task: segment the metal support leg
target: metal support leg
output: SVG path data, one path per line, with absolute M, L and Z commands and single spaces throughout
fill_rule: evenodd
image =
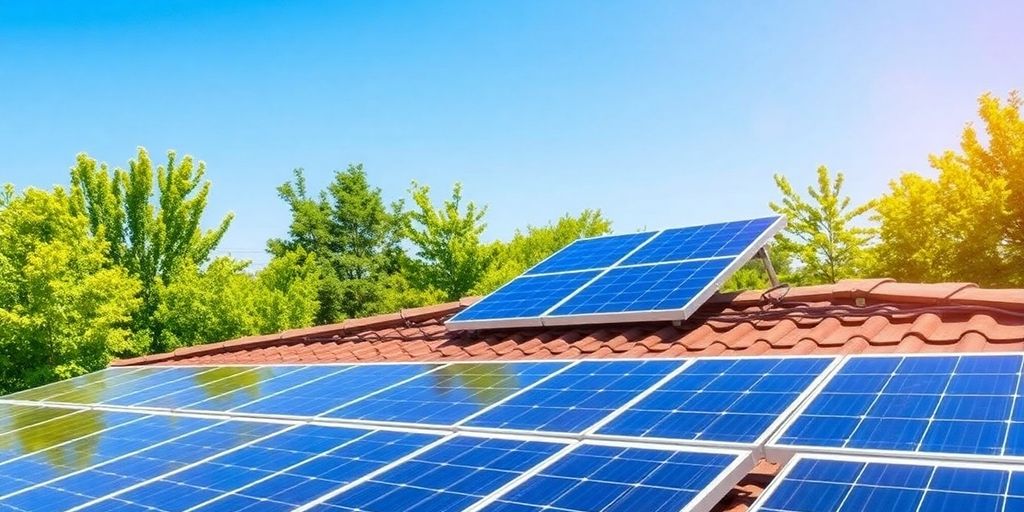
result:
M 781 285 L 771 262 L 767 247 L 763 247 L 758 251 L 757 255 L 761 260 L 763 264 L 773 287 Z

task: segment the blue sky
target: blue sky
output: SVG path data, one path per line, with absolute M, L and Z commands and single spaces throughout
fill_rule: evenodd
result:
M 927 154 L 956 146 L 964 123 L 976 118 L 976 96 L 1024 88 L 1022 2 L 840 2 L 445 2 L 87 1 L 0 0 L 0 181 L 23 187 L 65 183 L 75 154 L 82 151 L 122 167 L 140 144 L 159 156 L 170 147 L 206 161 L 213 185 L 208 224 L 229 210 L 237 216 L 222 248 L 262 264 L 265 239 L 285 234 L 290 216 L 273 189 L 303 166 L 313 186 L 326 184 L 333 170 L 361 161 L 389 198 L 403 197 L 411 179 L 427 183 L 440 195 L 461 180 L 468 198 L 489 205 L 487 238 L 502 238 L 528 223 L 538 224 L 587 207 L 603 209 L 619 232 L 762 215 L 776 194 L 770 175 L 780 171 L 804 187 L 820 163 L 847 174 L 848 192 L 858 201 L 878 195 L 903 170 L 927 171 Z

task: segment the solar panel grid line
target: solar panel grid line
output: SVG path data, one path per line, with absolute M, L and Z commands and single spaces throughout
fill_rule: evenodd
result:
M 309 510 L 361 484 L 369 481 L 403 463 L 427 452 L 451 439 L 458 436 L 453 433 L 444 436 L 435 441 L 424 446 L 398 459 L 391 463 L 374 470 L 351 482 L 317 498 L 297 508 L 292 512 L 301 512 Z
M 218 458 L 235 452 L 262 441 L 282 434 L 300 427 L 304 423 L 296 423 L 265 435 L 216 453 L 192 463 L 141 482 L 132 485 L 67 510 L 66 512 L 73 512 L 85 509 L 103 501 L 112 499 L 148 484 L 188 470 L 194 467 Z
M 220 393 L 203 397 L 203 398 L 180 406 L 176 405 L 156 405 L 177 395 L 184 395 L 194 391 L 197 386 L 192 386 L 141 402 L 135 406 L 145 409 L 149 408 L 174 410 L 185 409 L 192 405 L 211 400 L 254 386 L 262 385 L 272 380 L 300 371 L 303 367 L 289 367 L 286 373 L 259 380 L 255 384 L 239 386 L 234 386 Z M 223 385 L 229 381 L 242 379 L 262 371 L 267 366 L 256 366 L 242 372 L 226 376 L 217 380 L 204 383 L 204 385 L 218 384 Z
M 62 447 L 81 440 L 94 437 L 99 435 L 137 422 L 146 419 L 150 415 L 139 415 L 139 417 L 128 421 L 91 432 L 88 434 L 72 438 L 53 445 L 49 445 L 43 448 L 21 454 L 11 458 L 0 461 L 0 467 L 7 464 L 53 449 Z M 83 413 L 88 412 L 83 410 Z
M 840 376 L 846 367 L 854 362 L 884 359 L 908 359 L 923 360 L 956 358 L 960 361 L 977 358 L 1013 358 L 1021 365 L 1021 352 L 1003 351 L 999 352 L 966 352 L 954 354 L 941 353 L 924 353 L 908 355 L 885 353 L 848 355 L 843 357 L 835 373 L 824 382 L 820 389 L 799 407 L 764 445 L 766 456 L 775 460 L 785 460 L 797 453 L 819 454 L 832 456 L 847 453 L 853 453 L 865 456 L 890 456 L 911 453 L 916 457 L 932 460 L 951 460 L 959 462 L 984 462 L 999 459 L 1013 464 L 1024 463 L 1024 455 L 1011 454 L 1006 451 L 1011 445 L 1006 442 L 1010 431 L 1009 427 L 1000 435 L 1004 441 L 999 452 L 990 454 L 961 451 L 911 451 L 896 449 L 849 446 L 845 447 L 787 440 L 794 426 L 808 416 L 810 407 L 817 405 L 818 395 L 827 394 L 829 385 Z M 941 420 L 947 423 L 955 421 L 1007 425 L 1018 425 L 1010 414 L 1001 420 Z M 1014 404 L 1020 389 L 1020 373 L 1008 374 L 1017 378 L 1016 391 L 1013 395 Z M 995 376 L 999 374 L 983 371 L 978 376 Z M 944 386 L 951 383 L 953 378 L 970 374 L 954 374 L 950 371 L 952 378 Z M 843 438 L 843 445 L 849 444 L 849 436 Z M 883 391 L 866 393 L 877 396 Z M 891 372 L 887 370 L 887 383 Z M 871 404 L 877 401 L 873 395 Z M 922 434 L 917 441 L 925 438 Z M 969 398 L 976 395 L 964 395 Z M 920 397 L 933 396 L 924 394 Z M 860 414 L 857 421 L 861 422 Z
M 115 371 L 115 368 L 103 368 L 103 369 L 85 374 L 69 379 L 53 382 L 37 387 L 23 390 L 1 396 L 0 399 L 7 399 L 18 400 L 22 396 L 43 393 L 41 398 L 34 399 L 30 398 L 26 399 L 32 401 L 40 401 L 53 396 L 66 392 L 66 388 L 73 388 L 77 386 L 73 381 L 84 380 L 88 377 L 97 375 L 103 373 L 109 373 Z M 126 375 L 141 373 L 142 367 L 125 368 L 122 372 Z M 44 393 L 53 393 L 51 396 Z
M 460 420 L 453 425 L 455 431 L 459 431 L 461 426 L 467 423 L 477 417 L 487 413 L 491 410 L 537 387 L 542 385 L 546 382 L 579 364 L 580 360 L 573 360 L 563 367 L 541 379 L 511 394 L 496 402 L 491 404 L 480 410 Z
M 1015 418 L 1017 414 L 1021 390 L 1021 380 L 1024 379 L 1024 358 L 1021 359 L 1021 364 L 1018 368 L 1016 373 L 1017 379 L 1011 401 L 1010 413 L 1009 418 Z M 1002 445 L 1002 449 L 1000 455 L 1006 456 L 1006 449 L 1009 443 L 1010 430 L 1009 426 L 1004 433 Z
M 123 454 L 115 457 L 48 480 L 34 484 L 30 486 L 0 496 L 0 501 L 5 500 L 11 497 L 67 479 L 79 474 L 98 469 L 136 455 L 156 447 L 162 446 L 182 439 L 191 435 L 211 429 L 226 422 L 226 420 L 220 421 L 195 430 L 189 431 L 153 444 Z
M 553 455 L 494 491 L 490 494 L 464 510 L 463 512 L 478 512 L 485 508 L 505 494 L 521 485 L 530 478 L 538 474 L 542 471 L 563 458 L 581 444 L 578 442 L 568 443 L 567 445 Z
M 694 359 L 680 358 L 680 366 L 663 377 L 654 384 L 635 396 L 631 399 L 587 429 L 581 434 L 585 437 L 595 437 L 597 431 L 649 396 L 662 387 L 668 382 L 683 372 L 694 363 Z
M 295 469 L 316 459 L 326 457 L 373 434 L 375 430 L 366 430 L 363 434 L 328 450 L 320 453 L 308 459 L 304 459 L 277 471 L 271 473 L 262 478 L 258 479 L 243 486 L 189 508 L 184 512 L 191 512 L 208 506 L 244 491 Z
M 847 504 L 858 486 L 871 489 L 915 491 L 923 493 L 917 499 L 913 509 L 899 508 L 892 502 L 885 504 L 895 512 L 918 512 L 933 509 L 926 506 L 928 493 L 936 492 L 967 497 L 981 495 L 1003 498 L 1018 498 L 1018 506 L 1024 503 L 1024 497 L 1020 491 L 1012 491 L 1013 476 L 1024 472 L 1024 464 L 975 461 L 941 460 L 857 454 L 819 454 L 799 453 L 786 463 L 761 494 L 750 506 L 749 512 L 789 512 L 792 508 L 770 505 L 790 482 L 797 481 L 820 485 L 842 483 L 850 487 L 843 495 L 843 503 L 836 505 L 827 505 L 827 510 L 843 512 L 843 505 Z M 961 479 L 961 489 L 950 488 L 945 481 L 945 487 L 937 489 L 936 477 L 942 470 L 966 470 L 1004 473 L 1006 477 L 999 492 L 977 490 L 967 490 L 971 482 Z M 863 478 L 872 465 L 888 467 L 919 468 L 928 471 L 928 476 L 917 486 L 910 479 L 897 484 L 872 480 L 864 483 Z M 792 476 L 803 464 L 816 462 L 862 464 L 861 468 L 854 475 L 831 480 L 823 471 L 816 471 L 815 477 Z M 1008 500 L 1003 502 L 998 511 L 1010 511 Z M 813 492 L 821 495 L 822 491 L 817 486 Z M 959 511 L 966 509 L 961 505 L 954 510 Z
M 570 444 L 555 456 L 539 465 L 470 508 L 464 512 L 478 512 L 498 503 L 517 503 L 514 498 L 509 497 L 512 492 L 531 483 L 531 479 L 537 478 L 544 474 L 547 469 L 577 454 L 579 450 L 589 447 L 633 449 L 645 451 L 657 451 L 683 455 L 703 455 L 732 457 L 732 461 L 707 483 L 698 485 L 699 489 L 690 489 L 696 493 L 679 511 L 684 512 L 705 512 L 712 509 L 734 486 L 739 480 L 750 472 L 757 462 L 752 452 L 744 449 L 727 449 L 696 447 L 643 441 L 603 440 L 587 439 Z M 582 510 L 569 506 L 561 507 L 547 501 L 541 506 L 537 506 L 538 510 Z M 579 482 L 601 483 L 600 479 L 583 478 Z M 628 483 L 620 482 L 635 488 L 644 486 L 641 482 Z M 601 503 L 602 509 L 616 505 L 611 501 Z M 673 485 L 662 487 L 666 491 L 680 491 Z M 658 510 L 664 510 L 664 504 L 660 502 Z M 647 484 L 654 488 L 658 488 L 660 484 Z M 612 485 L 618 482 L 605 482 Z
M 665 230 L 658 230 L 651 236 L 613 263 L 605 268 L 597 275 L 555 304 L 550 307 L 541 315 L 543 324 L 543 318 L 549 315 L 554 311 L 577 295 L 596 281 L 625 261 L 631 256 L 645 247 L 660 236 Z
M 924 432 L 921 436 L 914 451 L 919 451 L 923 444 L 936 419 L 939 409 L 940 411 L 941 399 L 934 406 L 928 418 L 927 425 Z M 940 395 L 944 397 L 948 395 L 950 385 L 953 379 L 947 379 Z M 950 374 L 955 376 L 962 360 L 962 358 L 958 358 Z M 878 398 L 881 398 L 882 393 L 879 393 L 876 398 L 875 404 Z M 851 437 L 856 434 L 856 429 Z M 894 378 L 896 374 L 894 370 L 893 376 Z M 883 386 L 883 393 L 885 389 Z M 903 360 L 905 363 L 906 359 Z

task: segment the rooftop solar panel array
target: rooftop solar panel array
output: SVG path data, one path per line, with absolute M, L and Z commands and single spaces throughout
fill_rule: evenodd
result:
M 446 323 L 449 329 L 490 328 L 654 320 L 681 320 L 686 318 L 714 292 L 730 274 L 751 258 L 786 223 L 782 217 L 763 218 L 651 232 L 582 239 L 572 243 L 493 293 L 458 314 Z
M 750 512 L 792 512 L 825 511 L 845 512 L 885 510 L 896 511 L 960 512 L 1004 512 L 1024 510 L 1024 475 L 1020 467 L 976 466 L 952 463 L 924 463 L 919 461 L 847 458 L 803 457 L 790 464 L 790 468 L 778 477 L 753 507 Z
M 922 357 L 888 356 L 883 357 L 863 356 L 848 359 L 775 441 L 778 446 L 857 450 L 878 450 L 927 454 L 963 454 L 981 457 L 1024 456 L 1024 407 L 1017 406 L 1024 355 L 963 355 Z

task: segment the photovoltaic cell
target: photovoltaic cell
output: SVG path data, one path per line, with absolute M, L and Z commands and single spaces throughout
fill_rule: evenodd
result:
M 193 384 L 175 392 L 169 393 L 135 404 L 140 407 L 151 407 L 176 409 L 207 401 L 225 394 L 245 389 L 258 393 L 261 385 L 272 381 L 279 377 L 298 371 L 301 367 L 281 366 L 264 366 L 247 368 L 233 367 L 223 367 L 223 371 L 219 372 L 212 371 L 197 375 L 194 379 Z
M 433 512 L 462 510 L 492 493 L 563 448 L 563 444 L 534 441 L 523 441 L 503 439 L 490 439 L 459 436 L 414 457 L 377 476 L 331 498 L 312 509 L 318 511 L 391 512 L 400 510 L 406 512 Z
M 599 434 L 617 435 L 631 437 L 747 443 L 755 443 L 827 368 L 834 360 L 830 358 L 765 358 L 761 359 L 743 358 L 739 359 L 700 359 L 598 430 Z
M 778 217 L 763 218 L 666 230 L 642 248 L 627 258 L 621 265 L 629 265 L 721 257 L 726 257 L 739 255 L 758 239 L 774 224 L 778 221 Z
M 777 443 L 783 445 L 985 455 L 1024 455 L 1024 412 L 1018 403 L 1023 358 L 1019 355 L 966 355 L 958 356 L 855 357 L 848 360 L 786 430 Z
M 254 372 L 255 367 L 227 366 L 198 369 L 193 368 L 181 378 L 171 380 L 140 389 L 105 400 L 101 403 L 112 405 L 162 407 L 158 404 L 162 401 L 167 406 L 175 406 L 181 401 L 179 397 L 183 397 L 194 402 L 210 397 L 218 391 L 222 393 L 231 390 L 234 383 L 239 382 L 238 377 Z
M 296 416 L 315 416 L 329 412 L 348 403 L 434 369 L 438 365 L 420 364 L 356 365 L 348 369 L 308 383 L 236 408 L 233 412 L 239 412 Z
M 44 503 L 53 510 L 79 506 L 206 458 L 283 429 L 284 425 L 255 422 L 241 422 L 165 416 L 153 416 L 113 432 L 99 441 L 111 445 L 109 453 L 114 457 L 83 468 L 76 465 L 56 465 L 46 456 L 46 465 L 50 471 L 35 471 L 32 477 L 39 486 L 22 489 L 0 498 L 0 506 L 11 506 L 18 509 L 31 510 Z
M 515 396 L 465 423 L 466 426 L 534 431 L 565 432 L 582 432 L 679 367 L 680 361 L 583 361 L 521 394 Z
M 998 512 L 1024 510 L 1024 476 L 1018 471 L 988 467 L 964 466 L 951 463 L 936 465 L 915 462 L 847 459 L 815 458 L 800 458 L 785 476 L 777 480 L 752 510 L 764 512 L 796 512 L 825 511 L 846 512 L 879 510 L 917 512 Z
M 583 444 L 500 497 L 482 510 L 489 512 L 543 512 L 552 510 L 570 512 L 631 512 L 641 510 L 678 511 L 691 504 L 695 497 L 721 475 L 737 459 L 736 455 Z
M 547 259 L 526 272 L 525 275 L 605 268 L 611 266 L 656 234 L 656 232 L 645 232 L 577 240 Z
M 231 510 L 236 512 L 248 508 L 262 511 L 289 510 L 308 502 L 414 451 L 437 439 L 433 435 L 392 432 L 382 432 L 310 425 L 303 425 L 263 438 L 234 450 L 97 502 L 86 509 L 92 511 L 142 508 L 149 511 L 180 512 L 186 510 Z
M 184 409 L 196 411 L 213 411 L 217 412 L 230 411 L 261 399 L 264 399 L 302 385 L 317 381 L 328 376 L 347 370 L 349 366 L 327 365 L 321 366 L 293 367 L 276 367 L 295 371 L 286 371 L 270 379 L 261 378 L 253 383 L 241 386 L 226 393 L 213 396 L 205 400 L 187 405 Z
M 536 276 L 520 276 L 471 307 L 459 313 L 456 318 L 461 321 L 489 319 L 504 319 L 535 317 L 540 315 L 599 274 L 599 271 L 583 271 L 577 272 Z
M 551 312 L 549 316 L 559 316 L 627 312 L 637 312 L 681 309 L 693 300 L 732 263 L 729 259 L 716 259 L 631 267 L 620 267 L 614 268 L 590 284 Z
M 333 418 L 387 421 L 423 424 L 451 425 L 515 393 L 564 367 L 568 363 L 548 362 L 520 362 L 507 364 L 493 363 L 465 363 L 449 365 L 405 383 L 353 403 L 326 415 Z

